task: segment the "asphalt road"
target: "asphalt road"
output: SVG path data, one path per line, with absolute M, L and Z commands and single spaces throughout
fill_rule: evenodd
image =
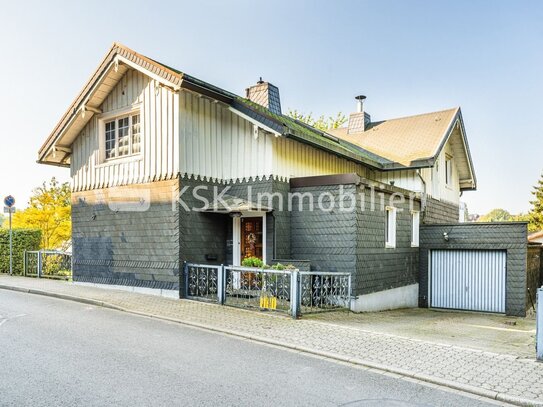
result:
M 186 406 L 248 405 L 255 406 L 380 406 L 485 406 L 491 404 L 453 393 L 305 355 L 180 325 L 73 302 L 21 293 L 0 290 L 0 406 L 7 406 Z

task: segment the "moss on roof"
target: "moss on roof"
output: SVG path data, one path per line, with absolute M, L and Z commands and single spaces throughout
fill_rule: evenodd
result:
M 269 118 L 284 127 L 284 133 L 286 136 L 290 135 L 296 138 L 300 138 L 309 143 L 317 144 L 324 148 L 336 153 L 342 154 L 348 157 L 372 166 L 376 168 L 380 168 L 389 161 L 381 157 L 343 140 L 306 124 L 288 116 L 274 113 L 265 107 L 240 96 L 236 96 L 234 100 L 246 106 L 253 111 Z

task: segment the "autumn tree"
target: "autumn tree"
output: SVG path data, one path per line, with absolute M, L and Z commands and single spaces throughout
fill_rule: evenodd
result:
M 28 208 L 18 212 L 13 215 L 13 228 L 38 229 L 42 230 L 41 249 L 66 249 L 70 243 L 71 237 L 71 201 L 70 188 L 68 183 L 59 183 L 54 177 L 48 183 L 44 182 L 41 186 L 33 190 L 33 193 L 30 199 Z
M 529 231 L 532 232 L 543 230 L 543 173 L 537 184 L 533 189 L 532 194 L 534 196 L 534 200 L 530 202 L 532 207 L 528 215 L 529 227 Z
M 312 117 L 312 113 L 306 114 L 301 113 L 296 110 L 289 110 L 288 115 L 292 118 L 307 124 L 320 130 L 325 131 L 331 129 L 339 128 L 348 121 L 344 114 L 340 112 L 335 115 L 337 116 L 330 116 L 327 118 L 323 115 L 317 118 Z

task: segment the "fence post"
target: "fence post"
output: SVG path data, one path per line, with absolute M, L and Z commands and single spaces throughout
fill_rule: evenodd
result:
M 42 265 L 42 260 L 43 262 L 42 255 L 42 251 L 40 250 L 38 251 L 37 268 L 37 278 L 39 278 L 41 277 Z
M 24 253 L 23 270 L 23 276 L 26 277 L 27 263 L 27 252 L 25 249 Z
M 543 361 L 543 287 L 537 289 L 537 304 L 536 319 L 537 323 L 536 332 L 536 357 L 538 361 Z
M 179 272 L 179 298 L 182 299 L 186 298 L 186 294 L 187 274 L 187 262 L 183 260 L 182 266 Z
M 222 263 L 218 269 L 217 268 L 218 286 L 218 303 L 222 306 L 225 302 L 226 293 L 225 274 L 225 269 L 223 264 Z
M 351 273 L 348 277 L 348 307 L 349 311 L 351 311 L 352 299 L 352 275 Z
M 291 283 L 290 290 L 291 314 L 294 319 L 298 318 L 300 314 L 300 285 L 299 270 L 297 269 L 291 272 Z

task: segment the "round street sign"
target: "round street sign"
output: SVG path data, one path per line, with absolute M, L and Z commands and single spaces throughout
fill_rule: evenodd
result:
M 14 206 L 15 204 L 15 198 L 11 195 L 9 195 L 4 198 L 4 202 L 5 206 L 6 206 L 10 208 Z

